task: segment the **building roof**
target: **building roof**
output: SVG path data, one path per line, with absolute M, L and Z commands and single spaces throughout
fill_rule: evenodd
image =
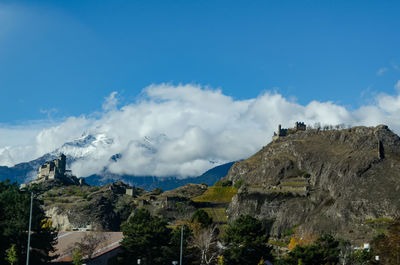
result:
M 100 233 L 104 238 L 103 242 L 96 248 L 94 253 L 93 258 L 95 258 L 113 250 L 119 247 L 122 240 L 123 236 L 122 232 L 101 232 L 79 231 L 66 231 L 58 233 L 58 242 L 56 246 L 56 251 L 50 254 L 56 258 L 51 261 L 54 262 L 72 262 L 72 256 L 75 244 L 81 241 L 84 236 L 89 233 Z

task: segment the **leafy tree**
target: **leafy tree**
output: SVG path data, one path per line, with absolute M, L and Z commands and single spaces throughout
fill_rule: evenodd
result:
M 0 260 L 5 260 L 6 250 L 10 245 L 15 244 L 15 249 L 19 265 L 25 262 L 29 222 L 30 200 L 30 192 L 20 191 L 16 183 L 12 184 L 8 181 L 0 182 Z M 44 264 L 50 261 L 51 257 L 47 253 L 54 251 L 54 246 L 57 240 L 57 234 L 52 226 L 50 221 L 46 217 L 41 207 L 41 201 L 34 199 L 33 203 L 32 220 L 31 248 L 30 253 L 30 263 L 35 264 Z
M 268 260 L 272 260 L 271 248 L 267 246 L 268 238 L 267 231 L 260 221 L 248 215 L 244 216 L 241 216 L 226 229 L 226 233 L 223 239 L 227 248 L 224 254 L 224 256 L 226 263 L 234 265 L 239 264 L 258 264 L 261 259 Z
M 82 265 L 83 263 L 83 254 L 81 249 L 79 248 L 75 248 L 73 252 L 72 261 L 73 264 L 76 265 Z
M 202 209 L 198 209 L 193 215 L 191 218 L 191 221 L 192 223 L 197 222 L 201 224 L 202 228 L 205 228 L 210 226 L 213 222 L 212 216 L 211 218 L 206 211 Z
M 135 212 L 133 216 L 129 218 L 127 222 L 122 225 L 122 229 L 124 237 L 121 243 L 121 252 L 119 260 L 122 264 L 130 264 L 140 258 L 142 262 L 141 264 L 148 265 L 168 264 L 170 261 L 166 261 L 170 255 L 171 251 L 170 238 L 171 240 L 171 229 L 167 228 L 167 223 L 163 219 L 151 215 L 146 209 L 140 209 Z
M 340 242 L 333 237 L 329 235 L 324 235 L 319 237 L 314 244 L 303 246 L 298 244 L 293 250 L 289 252 L 287 257 L 278 261 L 277 264 L 280 265 L 295 265 L 299 264 L 310 265 L 331 265 L 335 264 L 339 261 L 340 247 Z
M 14 244 L 12 244 L 10 248 L 6 250 L 6 257 L 5 259 L 12 265 L 16 264 L 18 262 L 18 258 L 17 253 L 15 247 L 16 249 L 16 245 Z

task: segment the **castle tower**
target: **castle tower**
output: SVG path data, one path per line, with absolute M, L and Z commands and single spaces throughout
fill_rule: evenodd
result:
M 66 156 L 63 154 L 61 154 L 58 158 L 58 167 L 60 171 L 60 173 L 63 172 L 61 173 L 65 173 L 66 167 Z

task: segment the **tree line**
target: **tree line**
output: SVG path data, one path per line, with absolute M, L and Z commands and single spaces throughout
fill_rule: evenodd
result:
M 286 254 L 278 257 L 269 243 L 269 235 L 270 223 L 261 221 L 248 215 L 240 216 L 234 221 L 225 226 L 216 226 L 211 217 L 202 209 L 197 210 L 188 220 L 182 220 L 175 226 L 168 225 L 167 221 L 158 216 L 154 216 L 144 209 L 137 209 L 122 226 L 122 231 L 124 235 L 119 255 L 110 261 L 110 265 L 121 264 L 135 264 L 139 258 L 142 265 L 150 265 L 172 264 L 172 261 L 179 261 L 181 237 L 181 227 L 184 231 L 183 252 L 183 264 L 256 265 L 265 264 L 269 261 L 277 265 L 292 265 L 307 264 L 311 265 L 336 264 L 400 264 L 400 220 L 393 221 L 388 227 L 385 233 L 381 233 L 372 241 L 370 250 L 356 250 L 346 241 L 335 238 L 330 235 L 323 235 L 304 244 L 295 241 L 290 242 L 291 248 Z M 16 183 L 0 182 L 0 264 L 22 265 L 26 262 L 30 198 L 30 190 L 20 190 Z M 57 242 L 57 234 L 52 225 L 51 220 L 46 217 L 41 207 L 42 202 L 36 198 L 33 202 L 33 208 L 30 259 L 30 264 L 49 264 L 54 257 L 49 256 Z M 77 244 L 74 254 L 74 264 L 80 264 L 84 263 L 83 256 L 90 260 L 94 245 L 100 243 L 101 239 L 86 238 Z
M 219 228 L 213 224 L 212 219 L 205 211 L 201 209 L 196 211 L 189 221 L 183 222 L 175 228 L 168 226 L 166 221 L 159 217 L 153 216 L 145 209 L 138 209 L 134 214 L 122 227 L 124 237 L 121 243 L 121 251 L 115 263 L 116 264 L 132 264 L 133 261 L 140 259 L 142 264 L 147 265 L 154 265 L 171 264 L 172 261 L 178 261 L 180 253 L 180 240 L 181 226 L 183 226 L 184 233 L 183 252 L 183 264 L 258 264 L 264 260 L 272 260 L 271 248 L 266 243 L 268 239 L 267 227 L 260 221 L 248 215 L 240 217 L 226 228 L 224 234 L 220 237 L 223 243 L 219 242 L 219 237 L 221 232 Z
M 372 241 L 370 249 L 357 249 L 345 240 L 339 239 L 327 234 L 314 238 L 306 244 L 293 243 L 289 251 L 284 255 L 277 257 L 272 248 L 268 243 L 269 238 L 268 234 L 270 223 L 264 223 L 257 219 L 248 215 L 243 215 L 231 223 L 221 231 L 213 224 L 211 217 L 204 211 L 199 209 L 187 223 L 183 222 L 184 227 L 183 264 L 253 265 L 269 264 L 271 262 L 276 265 L 323 265 L 346 264 L 350 265 L 383 264 L 400 264 L 400 220 L 394 221 L 388 228 L 386 233 L 380 234 Z M 139 258 L 144 265 L 151 265 L 172 264 L 171 261 L 179 261 L 180 226 L 174 228 L 168 226 L 166 221 L 159 217 L 153 216 L 146 210 L 140 208 L 123 226 L 124 239 L 121 244 L 121 251 L 114 264 L 131 264 Z

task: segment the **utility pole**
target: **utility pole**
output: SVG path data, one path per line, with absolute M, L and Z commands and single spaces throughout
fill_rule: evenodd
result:
M 33 200 L 33 193 L 31 190 L 31 195 L 30 210 L 29 225 L 28 236 L 27 253 L 26 265 L 29 265 L 30 246 L 31 229 L 32 216 Z
M 183 245 L 183 223 L 181 226 L 181 237 L 180 252 L 180 261 L 179 265 L 182 265 L 182 261 Z

